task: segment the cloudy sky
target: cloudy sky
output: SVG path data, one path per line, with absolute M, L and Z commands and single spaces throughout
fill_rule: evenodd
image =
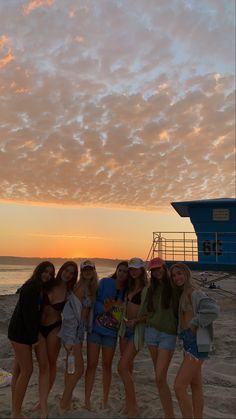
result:
M 0 0 L 0 170 L 1 232 L 0 253 L 5 255 L 130 257 L 135 255 L 146 256 L 152 240 L 152 232 L 170 228 L 175 230 L 191 229 L 190 222 L 177 216 L 169 203 L 177 201 L 235 196 L 234 88 L 235 82 L 234 34 L 235 2 L 231 0 Z

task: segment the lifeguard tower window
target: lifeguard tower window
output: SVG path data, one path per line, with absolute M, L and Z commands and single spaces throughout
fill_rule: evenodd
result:
M 230 210 L 225 208 L 213 208 L 213 220 L 216 221 L 229 221 L 230 219 Z

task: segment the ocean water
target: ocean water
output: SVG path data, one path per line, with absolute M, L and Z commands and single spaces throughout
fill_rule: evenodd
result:
M 17 290 L 31 275 L 34 269 L 35 269 L 35 265 L 0 265 L 0 295 L 14 294 Z M 110 275 L 116 270 L 111 267 L 112 266 L 97 265 L 96 267 L 99 279 Z M 61 265 L 55 265 L 56 273 Z

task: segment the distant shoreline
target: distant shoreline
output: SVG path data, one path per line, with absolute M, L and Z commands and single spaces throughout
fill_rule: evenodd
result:
M 113 266 L 121 261 L 121 259 L 98 258 L 88 257 L 90 258 L 65 258 L 43 257 L 27 257 L 7 256 L 0 256 L 0 264 L 3 265 L 36 265 L 42 261 L 45 260 L 49 260 L 56 264 L 60 264 L 65 262 L 69 260 L 72 260 L 79 264 L 82 260 L 88 259 L 92 259 L 95 263 L 96 264 L 104 265 Z

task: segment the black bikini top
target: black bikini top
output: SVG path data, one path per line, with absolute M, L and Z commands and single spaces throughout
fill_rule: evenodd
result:
M 45 305 L 49 305 L 54 309 L 57 311 L 62 311 L 65 305 L 66 301 L 66 300 L 56 303 L 52 304 L 50 301 L 47 293 L 44 293 L 43 296 L 43 304 Z
M 141 303 L 141 296 L 142 290 L 139 291 L 135 294 L 133 295 L 131 299 L 129 297 L 127 298 L 129 302 L 132 302 L 133 304 L 140 305 Z

